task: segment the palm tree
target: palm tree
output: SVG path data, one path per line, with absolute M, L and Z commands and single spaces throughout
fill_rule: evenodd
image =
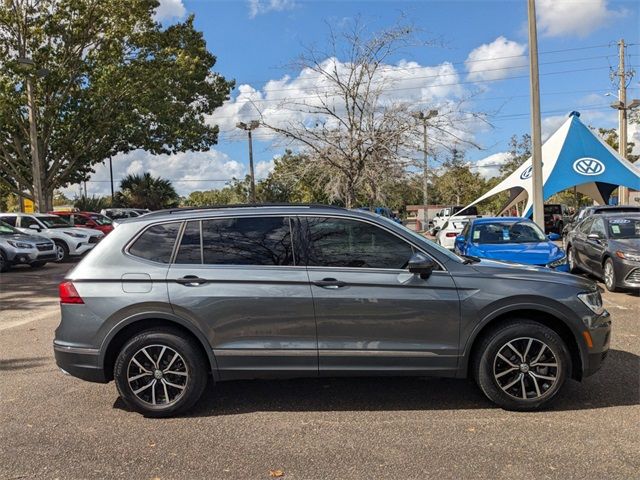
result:
M 159 177 L 153 177 L 147 172 L 141 175 L 129 175 L 121 180 L 120 187 L 123 196 L 130 207 L 139 208 L 147 208 L 151 210 L 155 210 L 177 206 L 179 201 L 179 197 L 169 180 L 163 179 Z

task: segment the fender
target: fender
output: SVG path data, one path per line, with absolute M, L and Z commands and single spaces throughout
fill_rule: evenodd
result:
M 99 364 L 104 365 L 106 359 L 105 356 L 108 347 L 115 336 L 124 328 L 137 322 L 145 320 L 155 320 L 160 319 L 175 323 L 185 328 L 196 337 L 206 352 L 211 368 L 212 375 L 215 381 L 219 381 L 219 375 L 216 358 L 205 336 L 196 325 L 168 311 L 156 310 L 158 311 L 147 311 L 133 314 L 124 318 L 112 327 L 104 338 L 99 350 Z
M 462 375 L 466 377 L 468 367 L 470 352 L 472 346 L 478 336 L 491 321 L 498 317 L 510 312 L 527 311 L 536 311 L 550 315 L 558 319 L 571 332 L 578 347 L 582 364 L 585 365 L 588 353 L 585 346 L 581 340 L 581 333 L 573 325 L 579 322 L 572 322 L 568 321 L 571 316 L 576 316 L 572 311 L 560 303 L 549 299 L 530 296 L 522 298 L 505 298 L 488 306 L 480 313 L 481 319 L 475 326 L 467 338 L 462 352 L 463 364 L 461 365 Z

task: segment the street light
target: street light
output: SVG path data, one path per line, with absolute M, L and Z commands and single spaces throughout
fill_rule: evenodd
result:
M 438 114 L 438 110 L 433 109 L 425 112 L 421 111 L 412 113 L 412 116 L 422 123 L 423 127 L 423 203 L 424 207 L 423 222 L 428 228 L 428 151 L 427 130 L 428 120 L 437 116 Z
M 250 199 L 251 203 L 255 204 L 256 202 L 255 179 L 252 146 L 252 131 L 260 126 L 260 122 L 257 120 L 252 120 L 248 123 L 242 122 L 238 122 L 236 125 L 237 128 L 247 131 L 248 135 L 249 151 L 250 179 L 251 183 L 250 190 Z

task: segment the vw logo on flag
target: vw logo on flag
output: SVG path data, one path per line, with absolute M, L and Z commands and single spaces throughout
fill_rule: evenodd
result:
M 532 175 L 532 166 L 529 166 L 521 173 L 520 178 L 523 180 L 525 180 L 531 177 Z
M 605 166 L 602 162 L 598 160 L 593 158 L 586 157 L 576 160 L 573 164 L 573 169 L 578 173 L 582 175 L 592 176 L 602 174 L 605 170 Z

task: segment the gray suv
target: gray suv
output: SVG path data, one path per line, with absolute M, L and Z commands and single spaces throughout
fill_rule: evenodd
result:
M 124 402 L 132 409 L 149 416 L 170 416 L 191 408 L 200 397 L 210 376 L 215 382 L 235 379 L 364 375 L 432 375 L 461 378 L 473 377 L 487 397 L 507 410 L 533 410 L 554 399 L 567 379 L 581 379 L 597 371 L 608 352 L 611 322 L 594 282 L 542 268 L 460 257 L 388 219 L 361 212 L 322 206 L 257 206 L 242 208 L 167 210 L 124 221 L 71 272 L 60 286 L 62 320 L 55 334 L 54 349 L 57 363 L 63 371 L 86 380 L 105 383 L 113 379 Z

